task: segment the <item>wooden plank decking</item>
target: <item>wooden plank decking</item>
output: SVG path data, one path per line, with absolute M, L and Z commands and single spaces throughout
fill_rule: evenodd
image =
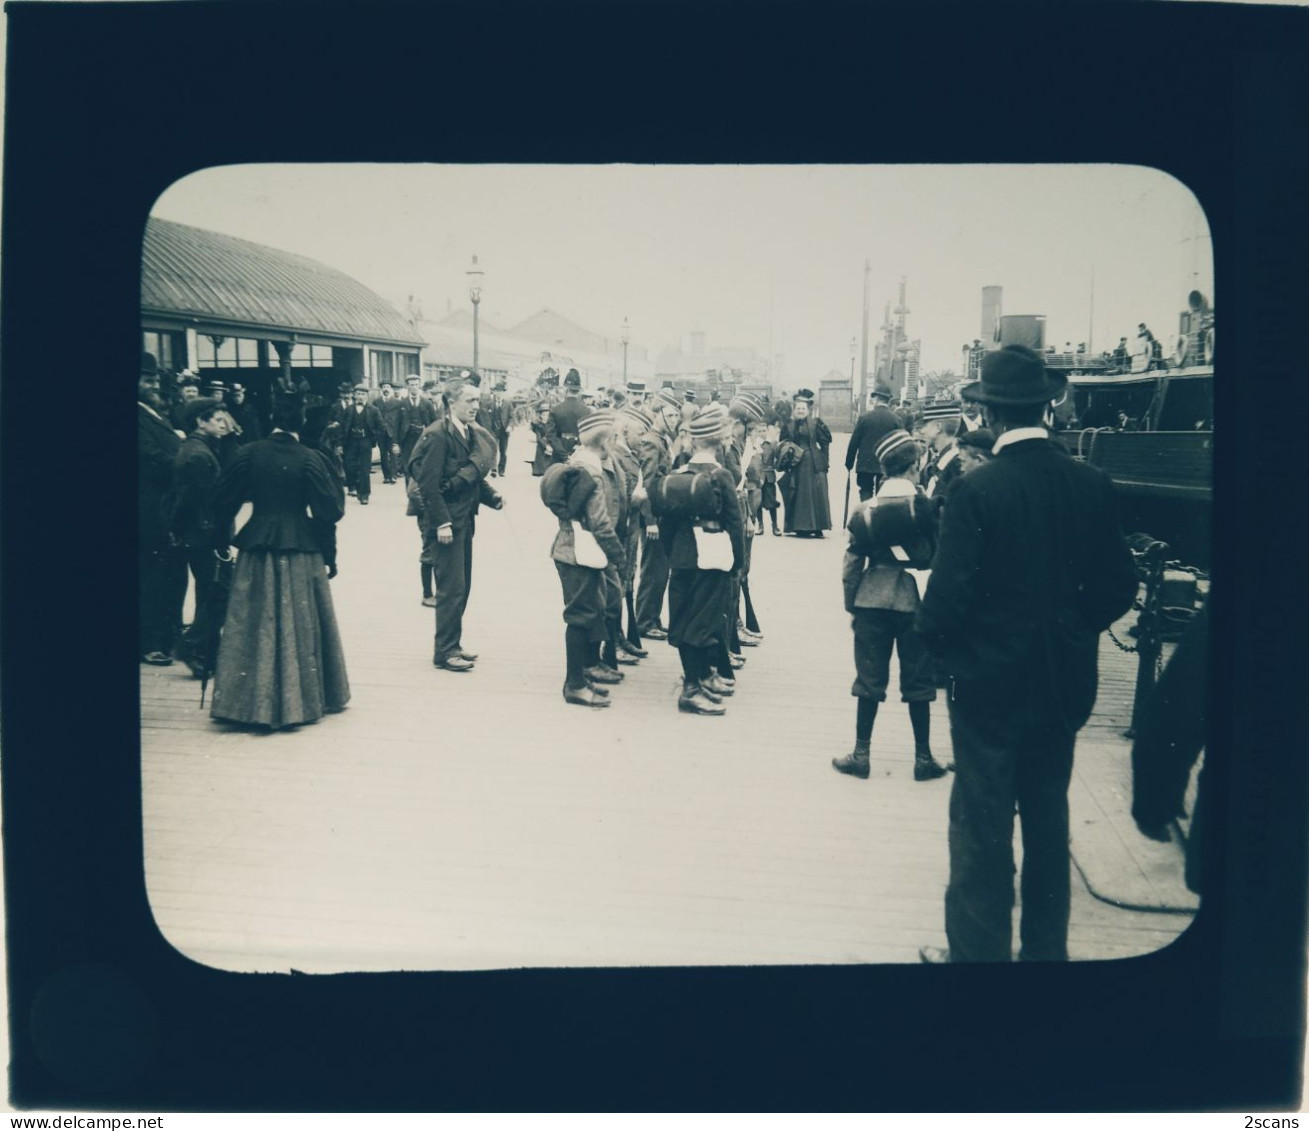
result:
M 878 718 L 871 780 L 843 779 L 826 764 L 853 742 L 851 639 L 838 588 L 842 538 L 819 542 L 766 536 L 756 543 L 753 587 L 766 640 L 750 657 L 724 719 L 679 716 L 677 655 L 663 644 L 614 691 L 612 709 L 590 713 L 562 702 L 563 636 L 557 578 L 547 558 L 553 523 L 523 462 L 525 433 L 511 438 L 506 510 L 480 517 L 465 644 L 482 657 L 471 676 L 431 668 L 433 612 L 419 605 L 416 525 L 404 515 L 403 487 L 375 484 L 369 508 L 352 501 L 340 530 L 341 574 L 332 584 L 354 695 L 348 711 L 292 732 L 260 737 L 211 723 L 184 668 L 141 668 L 146 880 L 159 927 L 178 949 L 198 961 L 235 971 L 465 969 L 527 966 L 912 962 L 921 943 L 943 944 L 942 899 L 948 868 L 945 832 L 949 781 L 914 784 L 908 714 L 893 697 Z M 1143 846 L 1118 798 L 1128 748 L 1113 732 L 1132 658 L 1109 659 L 1102 724 L 1093 735 L 1099 773 L 1074 783 L 1075 849 L 1111 879 L 1135 869 Z M 1173 940 L 1189 917 L 1122 910 L 1092 897 L 1075 872 L 1071 951 L 1074 958 L 1110 958 L 1150 952 Z M 945 704 L 936 703 L 933 718 L 935 749 L 950 755 Z M 838 521 L 843 481 L 835 470 L 830 483 Z M 1166 847 L 1161 867 L 1180 871 L 1180 853 Z

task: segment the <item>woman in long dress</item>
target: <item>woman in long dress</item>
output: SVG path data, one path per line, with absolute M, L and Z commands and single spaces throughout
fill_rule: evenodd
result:
M 785 531 L 803 537 L 823 537 L 823 531 L 832 529 L 828 485 L 829 451 L 832 435 L 826 423 L 812 415 L 813 393 L 803 388 L 795 396 L 792 417 L 780 430 L 780 441 L 790 441 L 800 449 L 800 461 L 788 471 L 778 484 L 785 506 Z
M 336 575 L 335 525 L 344 513 L 345 493 L 326 457 L 298 440 L 305 419 L 299 402 L 286 401 L 275 410 L 270 438 L 243 446 L 216 485 L 215 507 L 220 529 L 229 530 L 239 508 L 249 500 L 253 514 L 234 539 L 238 555 L 216 666 L 211 714 L 214 719 L 278 729 L 316 721 L 327 712 L 343 710 L 351 696 L 328 580 Z

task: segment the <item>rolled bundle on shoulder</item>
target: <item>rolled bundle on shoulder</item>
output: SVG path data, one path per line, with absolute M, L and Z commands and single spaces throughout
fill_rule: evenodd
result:
M 915 496 L 875 500 L 875 504 L 859 506 L 846 524 L 854 550 L 870 558 L 892 561 L 907 567 L 928 568 L 934 551 L 934 511 L 928 502 Z
M 718 518 L 722 509 L 719 487 L 712 474 L 702 471 L 679 470 L 671 473 L 659 480 L 652 494 L 652 505 L 657 515 L 664 518 L 693 521 Z
M 593 476 L 584 469 L 574 464 L 555 464 L 546 470 L 540 485 L 541 499 L 545 506 L 561 520 L 570 521 L 584 516 L 588 499 L 597 486 Z

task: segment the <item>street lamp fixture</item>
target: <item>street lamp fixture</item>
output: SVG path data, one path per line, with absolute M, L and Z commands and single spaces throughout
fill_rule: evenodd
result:
M 479 356 L 478 326 L 479 306 L 481 299 L 484 271 L 479 267 L 477 255 L 473 255 L 471 267 L 466 271 L 469 283 L 469 295 L 473 308 L 473 370 L 477 372 Z
M 851 363 L 851 381 L 853 389 L 855 368 L 855 364 L 858 348 L 858 342 L 856 338 L 852 336 L 849 344 Z
M 628 380 L 628 348 L 630 341 L 630 325 L 626 316 L 622 325 L 620 338 L 623 348 L 623 381 L 625 390 Z

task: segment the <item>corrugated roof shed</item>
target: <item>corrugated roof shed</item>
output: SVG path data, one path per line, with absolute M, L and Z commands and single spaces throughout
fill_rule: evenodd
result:
M 255 327 L 326 334 L 370 342 L 416 346 L 424 344 L 404 317 L 376 293 L 342 272 L 311 259 L 230 236 L 152 217 L 148 220 L 144 239 L 141 302 L 143 312 L 195 317 Z

